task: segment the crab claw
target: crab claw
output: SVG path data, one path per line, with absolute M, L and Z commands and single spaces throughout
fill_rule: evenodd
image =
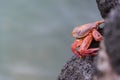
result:
M 93 29 L 92 34 L 93 38 L 97 41 L 101 41 L 103 38 L 103 36 L 95 29 Z
M 71 46 L 71 49 L 73 53 L 77 56 L 79 56 L 79 53 L 74 46 L 75 46 L 74 42 Z
M 81 39 L 77 39 L 73 42 L 75 43 L 72 43 L 71 48 L 72 52 L 77 56 L 80 56 L 79 51 L 78 53 L 77 48 L 81 45 L 83 40 Z
M 87 50 L 91 43 L 93 38 L 91 33 L 89 33 L 89 35 L 84 38 L 82 43 L 79 49 L 78 48 L 78 52 L 80 52 L 80 54 L 84 54 L 86 50 Z

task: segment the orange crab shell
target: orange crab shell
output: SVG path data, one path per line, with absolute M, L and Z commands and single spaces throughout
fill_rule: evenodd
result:
M 101 21 L 97 21 L 92 23 L 85 24 L 81 26 L 79 26 L 73 29 L 72 34 L 73 37 L 78 38 L 82 38 L 88 35 L 92 30 L 93 29 L 97 29 L 99 25 L 103 23 L 105 21 L 103 20 L 99 20 Z

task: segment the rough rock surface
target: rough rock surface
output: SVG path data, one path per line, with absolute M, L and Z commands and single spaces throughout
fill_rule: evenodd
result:
M 104 29 L 105 35 L 104 34 L 105 37 L 105 45 L 107 46 L 106 49 L 107 52 L 109 57 L 114 71 L 118 74 L 120 74 L 120 6 L 118 6 L 113 10 L 112 11 L 107 19 L 106 18 L 105 31 Z
M 79 58 L 75 56 L 71 57 L 73 58 L 70 58 L 69 62 L 68 60 L 67 62 L 61 71 L 61 75 L 60 73 L 58 80 L 92 80 L 92 76 L 94 76 L 96 72 L 96 66 L 95 68 L 96 62 L 96 58 L 98 57 L 91 57 Z
M 116 6 L 116 5 L 120 5 L 120 4 L 119 4 L 120 0 L 96 0 L 98 7 L 98 8 L 100 12 L 102 17 L 105 18 L 107 17 L 111 10 L 115 8 Z

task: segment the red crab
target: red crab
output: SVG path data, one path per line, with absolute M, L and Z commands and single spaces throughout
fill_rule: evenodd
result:
M 99 48 L 94 48 L 88 49 L 93 39 L 93 37 L 96 41 L 100 41 L 104 38 L 103 37 L 97 30 L 100 24 L 101 24 L 105 21 L 103 20 L 99 21 L 97 21 L 92 23 L 84 24 L 86 25 L 79 26 L 74 29 L 73 28 L 72 35 L 72 36 L 76 38 L 74 42 L 71 46 L 71 49 L 74 54 L 80 57 L 91 55 L 96 55 L 93 53 L 99 50 Z

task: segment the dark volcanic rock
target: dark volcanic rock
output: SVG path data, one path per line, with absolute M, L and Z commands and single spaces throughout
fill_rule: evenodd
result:
M 98 7 L 98 8 L 100 12 L 102 17 L 105 18 L 106 18 L 108 14 L 109 14 L 111 10 L 115 8 L 116 5 L 120 5 L 119 2 L 119 0 L 96 0 Z
M 107 46 L 106 49 L 112 65 L 113 69 L 116 73 L 120 74 L 120 6 L 118 6 L 113 10 L 112 11 L 109 16 L 106 20 L 106 23 L 104 28 L 105 44 Z
M 75 56 L 71 57 L 73 58 L 70 58 L 69 62 L 68 60 L 67 62 L 61 71 L 60 75 L 59 76 L 58 80 L 92 80 L 92 79 L 96 72 L 96 66 L 95 68 L 96 62 L 96 58 L 98 57 L 94 57 L 90 56 L 92 57 L 79 58 Z

